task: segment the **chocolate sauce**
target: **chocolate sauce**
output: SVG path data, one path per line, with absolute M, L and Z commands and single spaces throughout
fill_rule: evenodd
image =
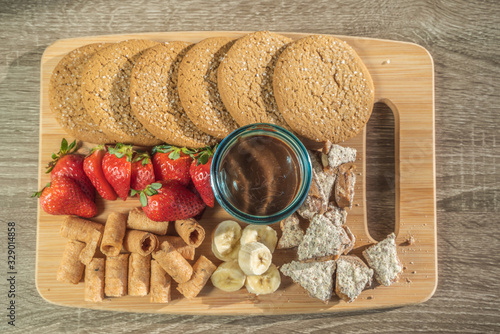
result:
M 236 208 L 248 214 L 259 216 L 266 216 L 279 212 L 288 206 L 295 197 L 300 186 L 300 167 L 297 158 L 289 146 L 279 139 L 265 135 L 256 135 L 258 136 L 241 137 L 229 150 L 220 165 L 221 181 L 221 189 L 231 204 Z

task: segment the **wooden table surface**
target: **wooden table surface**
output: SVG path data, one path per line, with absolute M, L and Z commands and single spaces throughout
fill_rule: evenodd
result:
M 142 1 L 0 1 L 0 178 L 3 189 L 0 193 L 0 310 L 0 332 L 39 333 L 160 333 L 164 332 L 187 333 L 209 332 L 228 333 L 258 332 L 283 333 L 379 333 L 426 332 L 477 333 L 500 332 L 500 265 L 500 167 L 500 130 L 500 65 L 500 3 L 496 1 L 336 1 L 227 1 L 219 3 L 207 0 L 164 1 L 160 0 Z M 438 257 L 438 286 L 435 295 L 423 304 L 399 308 L 348 313 L 269 316 L 184 316 L 107 312 L 62 307 L 49 304 L 40 297 L 35 286 L 36 219 L 37 203 L 29 195 L 37 188 L 38 162 L 40 59 L 45 48 L 58 39 L 93 35 L 190 30 L 263 30 L 350 35 L 414 42 L 428 49 L 435 61 L 436 159 Z M 389 109 L 377 104 L 367 129 L 371 147 L 367 162 L 371 167 L 367 176 L 368 190 L 379 199 L 367 205 L 372 235 L 379 240 L 394 227 L 394 138 L 392 130 L 394 120 Z M 16 327 L 8 325 L 9 289 L 7 259 L 7 222 L 16 222 Z

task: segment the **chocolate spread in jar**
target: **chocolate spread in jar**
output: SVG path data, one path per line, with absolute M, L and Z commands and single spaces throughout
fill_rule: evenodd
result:
M 221 163 L 220 171 L 222 183 L 221 187 L 230 203 L 239 210 L 251 215 L 266 216 L 279 212 L 288 206 L 295 197 L 300 186 L 300 167 L 296 156 L 289 146 L 279 139 L 265 135 L 256 135 L 258 136 L 241 137 L 229 150 Z

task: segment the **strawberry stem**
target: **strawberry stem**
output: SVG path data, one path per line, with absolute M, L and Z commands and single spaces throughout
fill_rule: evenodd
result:
M 192 155 L 195 151 L 189 149 L 185 147 L 180 147 L 169 145 L 158 145 L 154 147 L 153 146 L 152 152 L 153 154 L 158 153 L 170 153 L 168 157 L 173 160 L 177 160 L 180 156 L 181 152 L 187 155 Z
M 76 149 L 76 140 L 74 140 L 70 145 L 64 137 L 61 142 L 61 146 L 59 152 L 57 153 L 53 153 L 51 157 L 52 161 L 48 163 L 46 173 L 50 173 L 52 171 L 56 164 L 59 159 L 66 155 L 73 153 Z
M 133 149 L 132 145 L 126 145 L 121 143 L 117 143 L 115 147 L 109 147 L 108 150 L 109 153 L 114 155 L 119 158 L 121 158 L 126 157 L 127 162 L 131 162 L 132 160 Z

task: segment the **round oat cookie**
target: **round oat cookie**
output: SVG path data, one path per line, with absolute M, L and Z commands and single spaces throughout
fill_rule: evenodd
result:
M 70 135 L 79 140 L 98 144 L 113 143 L 116 142 L 107 136 L 99 127 L 85 109 L 82 101 L 81 84 L 81 79 L 84 66 L 90 57 L 97 51 L 112 44 L 94 43 L 77 48 L 64 56 L 53 70 L 49 85 L 49 102 L 51 111 L 61 127 Z
M 110 137 L 121 143 L 133 144 L 143 146 L 153 146 L 162 142 L 150 133 L 146 129 L 132 113 L 130 106 L 130 76 L 134 64 L 144 51 L 159 43 L 148 40 L 128 40 L 109 46 L 98 51 L 90 58 L 85 66 L 81 85 L 84 105 L 90 115 L 103 131 Z
M 217 86 L 217 70 L 221 61 L 234 42 L 234 39 L 223 37 L 216 37 L 212 38 L 208 38 L 196 44 L 187 52 L 179 66 L 178 85 L 178 91 L 181 103 L 187 115 L 200 130 L 215 137 L 222 139 L 238 128 L 238 125 L 226 109 L 220 97 Z
M 262 31 L 249 34 L 237 40 L 227 53 L 218 70 L 218 86 L 220 95 L 224 104 L 229 112 L 240 126 L 259 122 L 275 124 L 290 129 L 283 118 L 278 109 L 273 92 L 273 71 L 279 55 L 292 39 L 278 34 L 266 31 Z
M 135 115 L 150 132 L 167 143 L 178 146 L 184 146 L 194 148 L 204 147 L 215 143 L 215 139 L 197 128 L 184 112 L 179 98 L 177 86 L 178 69 L 183 57 L 192 44 L 185 42 L 168 42 L 159 44 L 145 52 L 137 62 L 132 72 L 130 96 L 132 109 Z
M 353 137 L 363 129 L 371 114 L 374 101 L 374 86 L 369 72 L 356 52 L 346 43 L 332 36 L 314 35 L 300 39 L 289 45 L 279 58 L 274 71 L 274 91 L 279 109 L 286 121 L 296 133 L 310 139 L 320 142 L 329 140 L 335 143 L 339 143 Z

